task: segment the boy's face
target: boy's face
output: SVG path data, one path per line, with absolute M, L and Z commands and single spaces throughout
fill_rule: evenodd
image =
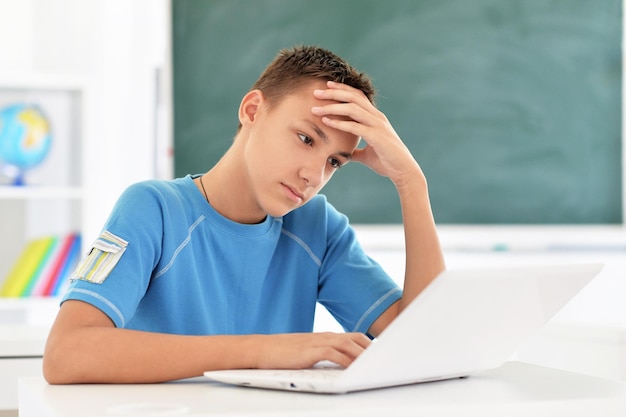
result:
M 280 217 L 304 204 L 316 195 L 338 169 L 349 162 L 352 154 L 359 142 L 359 138 L 352 134 L 327 127 L 320 118 L 311 112 L 312 107 L 335 103 L 333 101 L 316 99 L 313 94 L 314 89 L 326 89 L 326 84 L 322 81 L 314 81 L 305 85 L 284 98 L 270 108 L 262 97 L 253 121 L 245 125 L 249 134 L 245 152 L 245 157 L 248 180 L 257 203 L 264 212 L 272 216 Z

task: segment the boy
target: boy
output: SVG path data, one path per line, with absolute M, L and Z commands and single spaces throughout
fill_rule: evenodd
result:
M 281 51 L 242 100 L 238 111 L 239 127 L 233 143 L 219 162 L 205 174 L 167 181 L 148 181 L 133 185 L 121 196 L 103 231 L 77 269 L 49 336 L 44 357 L 44 377 L 51 383 L 140 383 L 164 381 L 201 375 L 206 370 L 232 368 L 307 368 L 325 359 L 347 367 L 370 343 L 368 336 L 375 338 L 424 287 L 445 268 L 430 206 L 426 180 L 416 161 L 372 100 L 374 92 L 369 79 L 329 51 L 316 47 L 299 47 Z M 318 193 L 335 171 L 353 159 L 392 180 L 401 201 L 406 244 L 405 289 L 401 292 L 383 270 L 363 253 L 345 216 L 340 214 Z M 348 332 L 342 334 L 312 333 L 315 301 L 323 303 Z M 356 149 L 361 137 L 368 146 Z

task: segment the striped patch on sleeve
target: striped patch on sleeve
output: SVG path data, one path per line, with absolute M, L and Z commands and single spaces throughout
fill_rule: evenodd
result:
M 71 279 L 77 279 L 99 284 L 103 283 L 109 275 L 112 270 L 119 261 L 126 249 L 128 242 L 121 238 L 105 230 L 96 240 L 88 253 L 79 264 L 72 276 Z

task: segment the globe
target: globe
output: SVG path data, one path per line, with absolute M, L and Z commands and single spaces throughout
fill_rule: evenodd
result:
M 10 168 L 4 170 L 13 177 L 13 185 L 23 185 L 25 172 L 41 163 L 49 153 L 52 141 L 49 122 L 37 105 L 27 104 L 13 104 L 0 110 L 0 161 Z

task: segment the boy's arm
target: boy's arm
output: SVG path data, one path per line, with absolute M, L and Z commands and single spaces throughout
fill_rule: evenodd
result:
M 322 117 L 323 122 L 330 127 L 348 132 L 363 138 L 368 143 L 365 148 L 355 150 L 352 159 L 362 163 L 379 174 L 388 177 L 397 189 L 402 211 L 406 250 L 406 264 L 403 297 L 378 318 L 370 328 L 370 334 L 377 335 L 440 273 L 446 268 L 435 225 L 430 203 L 426 178 L 412 154 L 396 133 L 385 115 L 370 102 L 361 91 L 340 83 L 328 82 L 327 89 L 314 91 L 315 96 L 320 99 L 326 99 L 340 102 L 312 108 L 313 114 Z M 327 115 L 346 116 L 348 120 L 323 117 Z
M 152 383 L 197 376 L 208 370 L 244 368 L 307 368 L 322 360 L 329 360 L 347 367 L 367 346 L 370 340 L 362 334 L 356 333 L 341 334 L 323 333 L 229 336 L 187 336 L 144 332 L 116 328 L 108 317 L 98 309 L 84 302 L 69 300 L 63 304 L 49 335 L 44 355 L 43 373 L 47 381 L 53 384 L 88 383 Z
M 398 190 L 400 197 L 404 228 L 406 252 L 404 289 L 402 298 L 383 313 L 372 325 L 369 332 L 373 335 L 379 335 L 382 331 L 435 277 L 445 269 L 444 259 L 437 234 L 428 196 L 425 179 L 422 185 L 417 183 Z

